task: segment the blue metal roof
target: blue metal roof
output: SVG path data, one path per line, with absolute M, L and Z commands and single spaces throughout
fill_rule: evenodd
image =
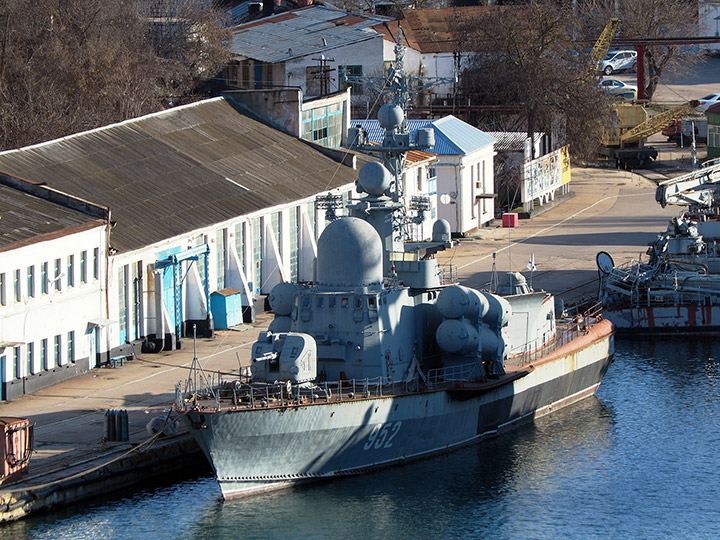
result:
M 378 37 L 381 35 L 370 27 L 390 20 L 389 18 L 370 15 L 355 15 L 327 6 L 313 5 L 307 7 L 261 19 L 257 21 L 237 26 L 231 29 L 233 36 L 230 51 L 236 55 L 268 63 L 277 63 L 327 51 Z
M 419 120 L 407 119 L 408 131 L 413 135 L 418 129 L 432 127 L 435 133 L 435 146 L 430 150 L 434 153 L 441 155 L 465 155 L 495 143 L 497 139 L 451 115 L 435 120 Z M 350 126 L 360 126 L 367 132 L 369 141 L 381 143 L 384 137 L 384 131 L 377 120 L 352 120 Z

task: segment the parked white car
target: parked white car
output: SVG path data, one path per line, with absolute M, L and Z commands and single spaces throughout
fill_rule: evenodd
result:
M 705 111 L 713 105 L 720 103 L 720 93 L 713 93 L 699 99 L 700 105 L 696 108 L 701 111 Z
M 617 79 L 603 78 L 598 81 L 598 84 L 608 95 L 621 97 L 627 99 L 637 99 L 637 87 L 623 82 Z
M 637 52 L 633 50 L 622 50 L 618 51 L 610 51 L 600 65 L 600 71 L 606 75 L 610 75 L 614 72 L 629 70 L 635 67 L 637 59 Z

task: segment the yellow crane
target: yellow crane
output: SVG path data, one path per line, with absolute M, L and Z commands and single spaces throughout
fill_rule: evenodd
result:
M 643 105 L 626 103 L 615 105 L 612 123 L 603 127 L 600 154 L 615 162 L 619 167 L 628 166 L 635 166 L 642 167 L 658 157 L 657 149 L 651 146 L 644 146 L 644 140 L 649 136 L 661 130 L 671 124 L 673 120 L 683 116 L 696 108 L 699 104 L 698 100 L 693 100 L 650 117 Z
M 601 34 L 593 46 L 591 53 L 591 64 L 595 69 L 599 69 L 600 64 L 607 54 L 611 43 L 620 22 L 618 18 L 613 18 L 608 21 Z
M 681 105 L 650 117 L 645 121 L 623 133 L 620 137 L 621 143 L 636 143 L 661 130 L 670 125 L 672 121 L 685 115 L 693 110 L 699 105 L 699 101 L 695 100 L 691 100 Z

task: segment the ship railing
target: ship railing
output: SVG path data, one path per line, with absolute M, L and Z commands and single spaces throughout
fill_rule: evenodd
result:
M 441 285 L 450 285 L 459 283 L 457 265 L 453 264 L 438 265 L 438 275 Z
M 528 342 L 520 351 L 511 351 L 511 356 L 514 360 L 514 363 L 524 366 L 535 362 L 540 358 L 554 351 L 572 341 L 578 337 L 587 334 L 588 330 L 603 318 L 602 311 L 602 303 L 596 302 L 588 307 L 583 311 L 567 319 L 556 324 L 556 331 L 554 337 L 544 344 L 541 343 L 536 340 Z
M 219 408 L 220 396 L 218 389 L 222 387 L 222 376 L 221 372 L 207 371 L 203 370 L 197 366 L 192 366 L 188 378 L 184 381 L 180 381 L 176 383 L 175 392 L 175 402 L 178 409 L 183 410 L 190 406 L 194 406 L 201 402 L 205 403 L 212 402 Z
M 469 363 L 432 369 L 428 371 L 426 385 L 431 389 L 435 389 L 454 382 L 471 380 L 474 375 L 477 374 L 480 366 L 478 361 Z
M 176 406 L 179 410 L 198 409 L 210 410 L 214 409 L 218 410 L 225 407 L 238 408 L 257 408 L 293 406 L 320 403 L 351 401 L 360 398 L 379 397 L 412 393 L 420 390 L 420 381 L 416 378 L 409 381 L 395 382 L 387 382 L 381 377 L 327 381 L 316 383 L 290 383 L 286 381 L 278 381 L 270 383 L 249 382 L 249 380 L 235 376 L 231 379 L 222 380 L 222 376 L 218 371 L 214 393 L 199 393 L 187 392 L 181 383 L 176 384 Z

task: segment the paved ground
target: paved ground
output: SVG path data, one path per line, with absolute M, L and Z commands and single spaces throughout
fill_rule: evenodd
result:
M 497 227 L 481 230 L 462 242 L 460 246 L 438 258 L 456 265 L 462 282 L 473 287 L 483 287 L 490 283 L 494 252 L 498 274 L 501 280 L 510 267 L 514 271 L 520 271 L 530 280 L 527 265 L 533 253 L 536 269 L 532 276 L 533 288 L 551 291 L 568 303 L 594 294 L 597 290 L 597 272 L 595 257 L 598 251 L 607 251 L 619 262 L 638 257 L 645 252 L 648 242 L 667 226 L 668 220 L 677 213 L 677 208 L 661 209 L 654 199 L 656 184 L 647 177 L 665 177 L 656 172 L 643 171 L 646 177 L 631 172 L 597 169 L 574 169 L 571 185 L 575 196 L 552 209 L 530 220 L 521 220 L 519 228 L 510 230 Z
M 655 93 L 653 100 L 661 103 L 678 104 L 693 99 L 698 99 L 715 92 L 720 92 L 720 56 L 709 56 L 697 64 L 683 68 L 677 68 L 664 75 Z M 619 73 L 609 76 L 637 86 L 637 73 Z

